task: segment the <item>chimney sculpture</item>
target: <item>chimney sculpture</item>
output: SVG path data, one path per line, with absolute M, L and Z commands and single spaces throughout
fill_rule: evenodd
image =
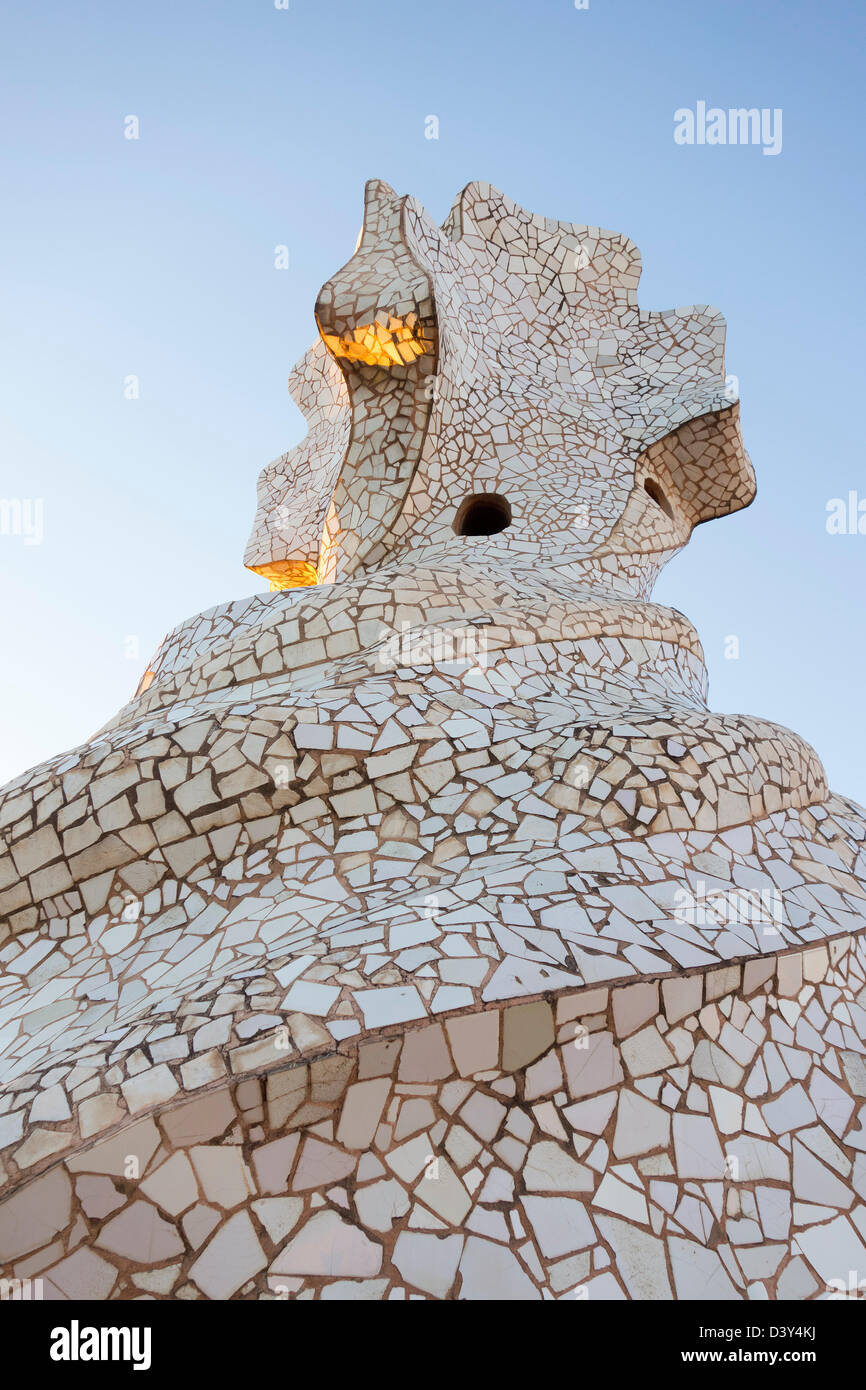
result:
M 132 700 L 95 738 L 11 783 L 0 796 L 0 1273 L 42 1282 L 46 1298 L 605 1298 L 812 1299 L 866 1268 L 866 867 L 864 811 L 828 790 L 819 757 L 798 736 L 763 719 L 710 713 L 701 643 L 684 615 L 649 601 L 655 577 L 699 524 L 749 505 L 756 485 L 724 374 L 724 319 L 705 305 L 656 314 L 638 308 L 639 252 L 624 236 L 528 214 L 487 184 L 469 184 L 440 229 L 416 202 L 372 181 L 357 251 L 319 294 L 316 340 L 289 381 L 310 428 L 304 442 L 263 470 L 246 562 L 272 590 L 195 616 L 165 638 Z

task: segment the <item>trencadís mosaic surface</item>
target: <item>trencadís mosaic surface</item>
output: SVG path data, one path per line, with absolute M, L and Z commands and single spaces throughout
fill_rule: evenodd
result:
M 700 640 L 685 616 L 649 601 L 656 574 L 699 524 L 749 505 L 756 485 L 724 374 L 724 320 L 706 305 L 657 314 L 638 308 L 639 252 L 624 236 L 528 214 L 485 183 L 469 185 L 440 229 L 416 202 L 371 182 L 357 252 L 319 294 L 316 341 L 289 381 L 310 428 L 304 442 L 263 470 L 246 564 L 269 580 L 271 592 L 198 614 L 164 639 L 130 703 L 92 740 L 6 786 L 0 798 L 0 1271 L 58 1298 L 531 1299 L 813 1299 L 849 1293 L 866 1274 L 866 822 L 861 808 L 829 792 L 818 755 L 794 733 L 761 719 L 710 713 Z

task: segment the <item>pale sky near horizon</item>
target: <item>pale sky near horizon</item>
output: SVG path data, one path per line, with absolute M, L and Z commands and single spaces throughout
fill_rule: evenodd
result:
M 42 503 L 44 534 L 37 545 L 5 523 L 0 534 L 3 635 L 0 693 L 0 783 L 89 736 L 124 704 L 163 634 L 196 611 L 267 587 L 241 565 L 260 468 L 303 436 L 304 422 L 286 394 L 286 374 L 314 338 L 313 305 L 319 287 L 353 252 L 366 178 L 379 177 L 418 198 L 439 221 L 467 181 L 486 178 L 533 212 L 622 231 L 641 248 L 644 270 L 638 299 L 646 310 L 710 302 L 728 319 L 728 371 L 739 379 L 744 437 L 758 476 L 758 500 L 740 515 L 703 526 L 659 580 L 653 599 L 683 610 L 697 627 L 708 659 L 711 708 L 765 717 L 794 729 L 818 749 L 834 790 L 866 804 L 864 585 L 866 534 L 828 534 L 826 505 L 834 498 L 866 500 L 862 410 L 864 185 L 862 100 L 866 10 L 852 3 L 646 0 L 533 0 L 360 5 L 349 0 L 244 0 L 156 0 L 140 6 L 48 3 L 7 5 L 0 27 L 0 175 L 5 194 L 0 265 L 0 500 Z M 674 112 L 709 107 L 781 110 L 781 150 L 768 158 L 759 146 L 676 144 Z M 275 246 L 289 247 L 289 270 L 274 269 Z M 139 140 L 123 138 L 128 116 L 139 118 Z M 739 659 L 725 659 L 725 638 L 739 637 Z M 124 380 L 138 377 L 140 399 L 125 399 Z M 425 139 L 427 116 L 438 117 L 439 139 Z

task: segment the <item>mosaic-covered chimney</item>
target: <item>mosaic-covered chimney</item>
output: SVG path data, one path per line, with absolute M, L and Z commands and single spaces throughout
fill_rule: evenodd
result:
M 724 379 L 724 321 L 706 306 L 653 314 L 637 307 L 638 252 L 623 236 L 530 215 L 484 183 L 468 186 L 440 230 L 414 201 L 371 182 L 357 252 L 323 288 L 316 306 L 317 339 L 290 380 L 310 430 L 302 443 L 264 470 L 246 562 L 272 589 L 197 613 L 166 636 L 132 699 L 94 738 L 30 771 L 0 791 L 0 1279 L 39 1280 L 43 1297 L 62 1299 L 806 1300 L 824 1297 L 866 1266 L 866 812 L 829 790 L 818 754 L 793 732 L 760 718 L 710 712 L 701 642 L 684 614 L 649 601 L 654 577 L 699 523 L 748 505 L 755 485 Z

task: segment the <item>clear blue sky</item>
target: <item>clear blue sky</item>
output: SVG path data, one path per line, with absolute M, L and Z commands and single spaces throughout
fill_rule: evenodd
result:
M 299 440 L 304 424 L 286 395 L 286 373 L 312 340 L 315 292 L 350 255 L 360 223 L 363 181 L 374 175 L 419 198 L 439 220 L 466 181 L 486 178 L 535 212 L 626 232 L 643 251 L 642 307 L 658 309 L 708 301 L 728 317 L 728 370 L 739 377 L 745 438 L 758 474 L 758 499 L 746 513 L 702 527 L 660 580 L 654 597 L 688 613 L 705 643 L 714 709 L 761 715 L 794 728 L 818 748 L 835 789 L 866 803 L 864 578 L 866 535 L 827 535 L 826 502 L 854 490 L 866 499 L 863 427 L 864 70 L 866 10 L 852 1 L 591 0 L 586 12 L 567 0 L 291 1 L 287 12 L 267 0 L 159 0 L 137 3 L 7 5 L 0 35 L 3 218 L 0 498 L 44 499 L 44 543 L 0 534 L 3 640 L 0 691 L 0 781 L 87 737 L 127 699 L 162 633 L 197 610 L 265 587 L 241 566 L 260 467 Z M 697 104 L 783 109 L 783 152 L 774 158 L 755 147 L 676 146 L 673 111 Z M 277 244 L 290 247 L 290 270 L 273 268 Z M 739 636 L 740 660 L 725 660 L 723 639 Z M 125 116 L 140 118 L 140 140 L 124 139 Z M 124 377 L 139 377 L 140 400 L 124 399 Z M 439 116 L 440 139 L 423 138 L 427 115 Z M 127 637 L 138 638 L 138 657 L 125 655 Z

